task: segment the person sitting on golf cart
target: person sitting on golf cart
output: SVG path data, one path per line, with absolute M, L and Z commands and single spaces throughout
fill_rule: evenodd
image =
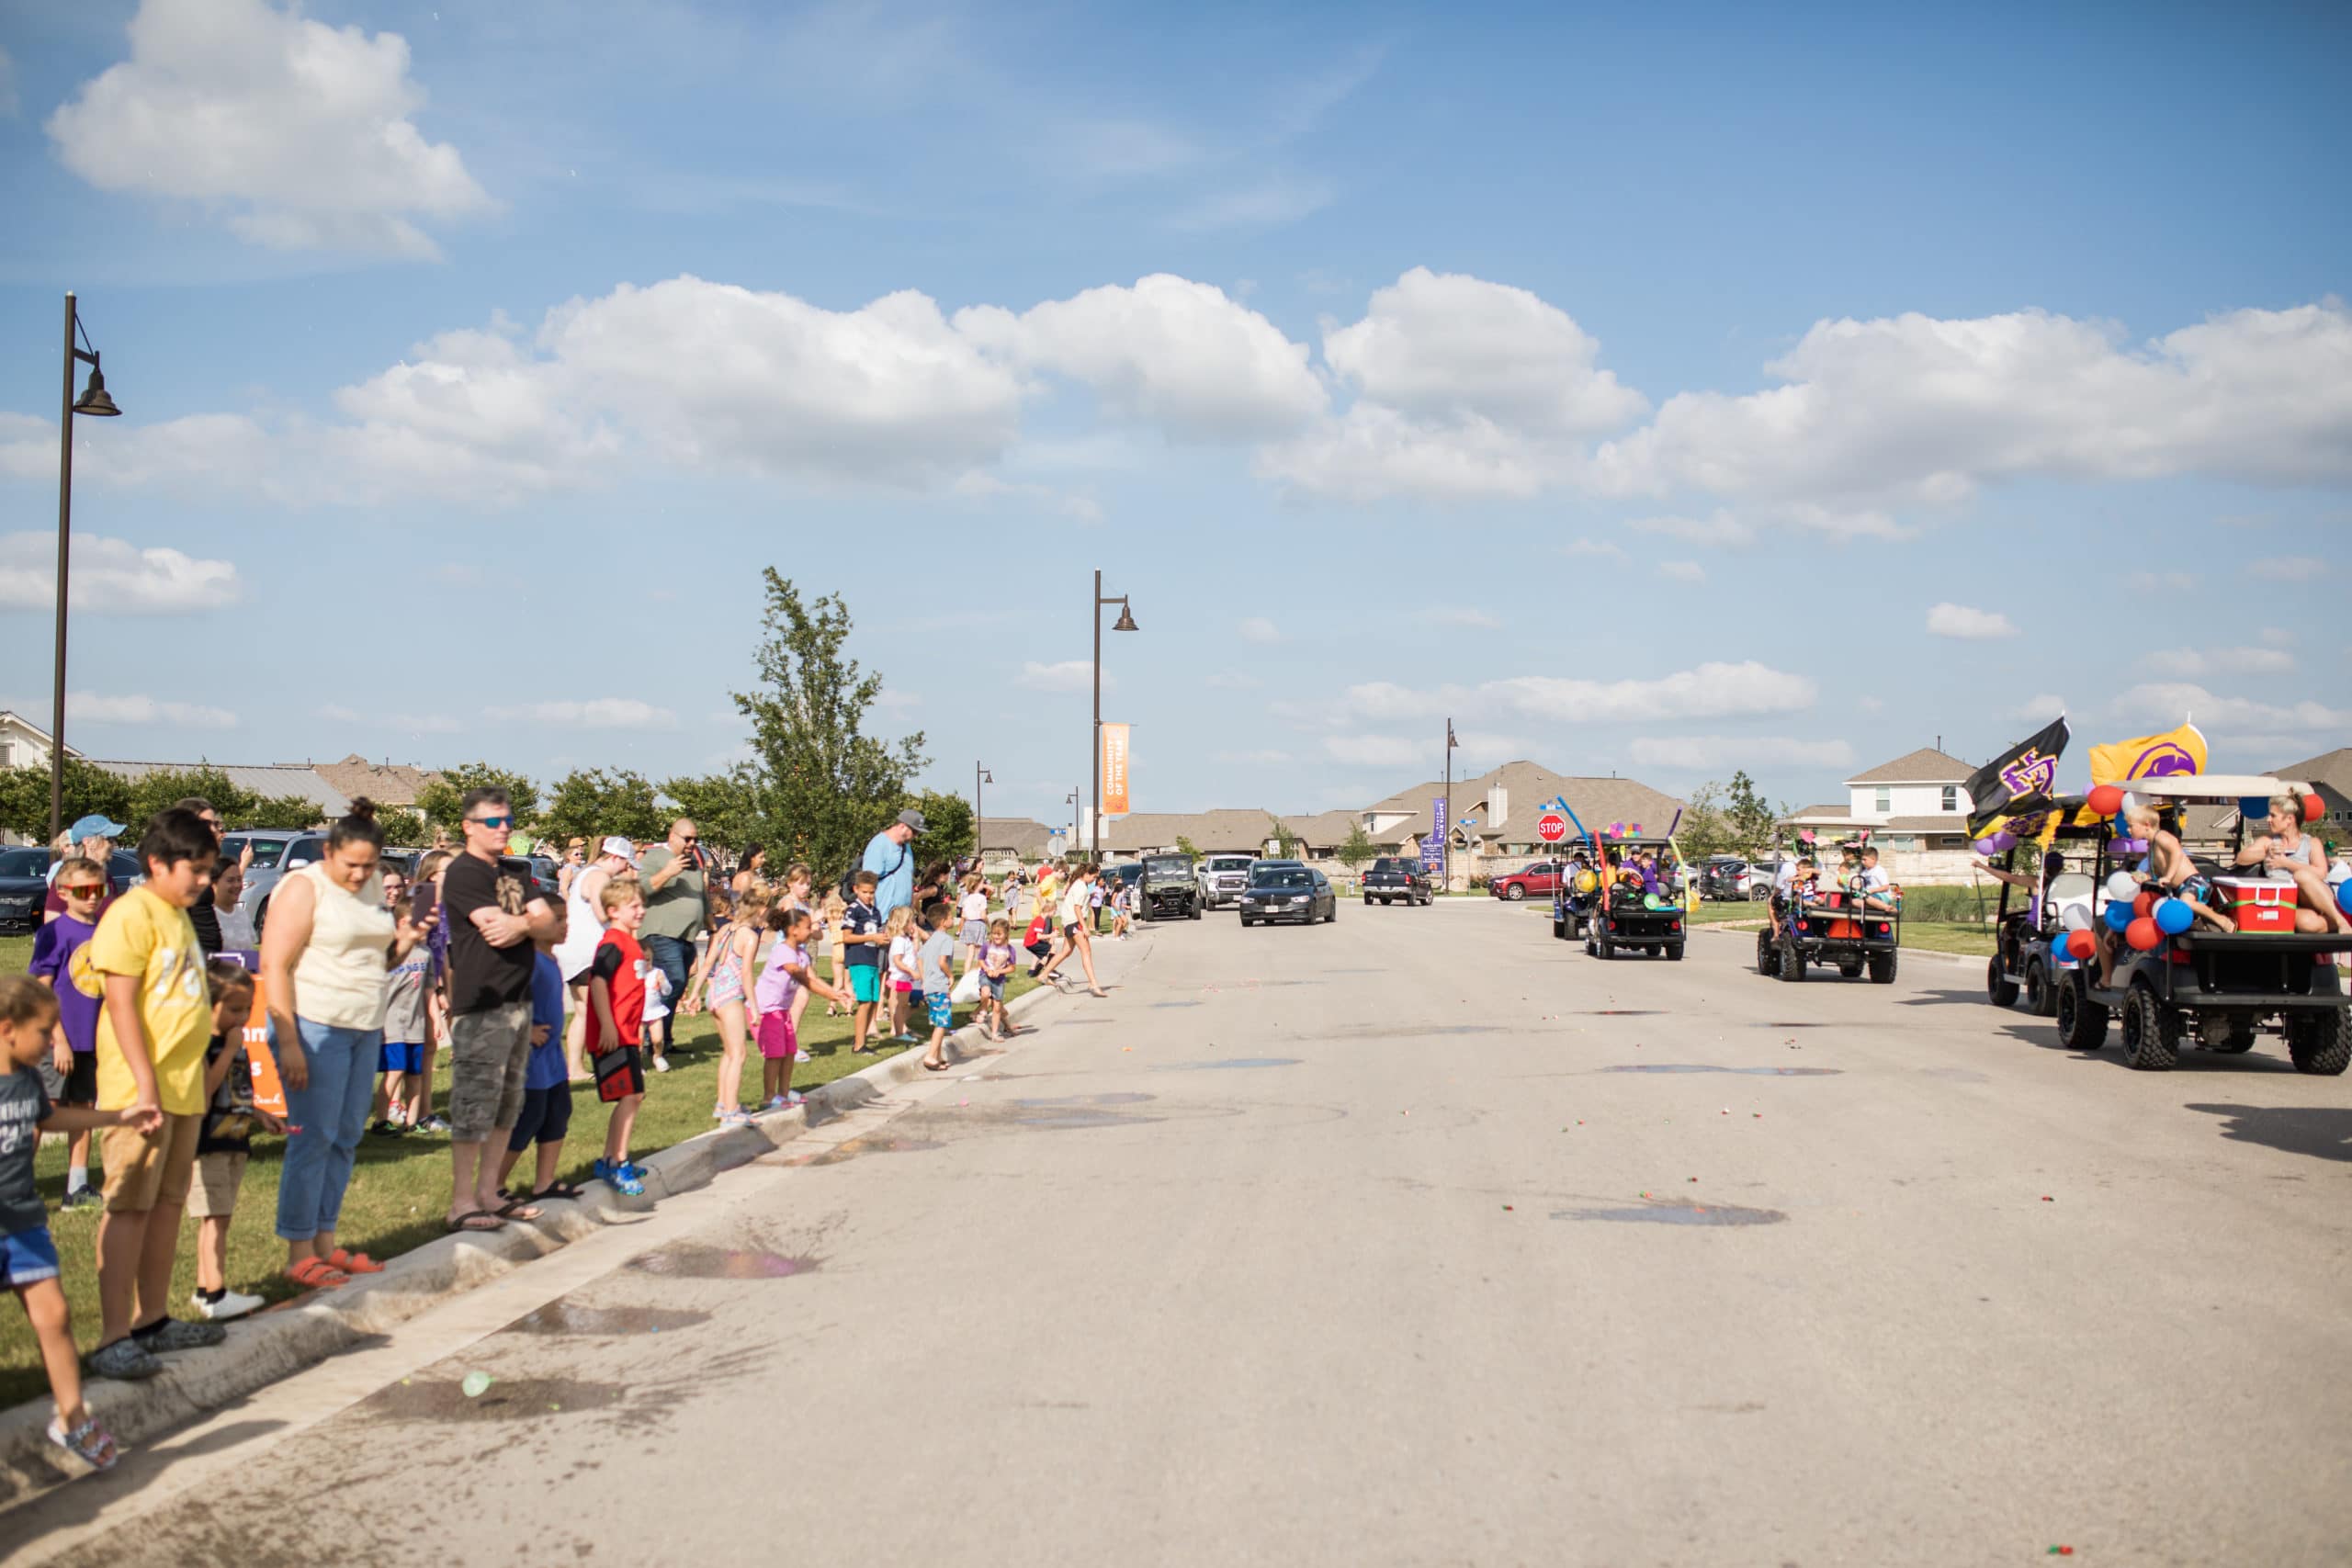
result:
M 1773 934 L 1776 940 L 1782 934 L 1782 917 L 1784 910 L 1813 896 L 1815 871 L 1815 864 L 1810 857 L 1801 857 L 1792 863 L 1783 863 L 1777 875 L 1774 893 L 1768 906 Z
M 2212 885 L 2196 866 L 2176 834 L 2165 827 L 2162 814 L 2154 807 L 2140 802 L 2125 807 L 2124 818 L 2129 832 L 2148 846 L 2148 852 L 2139 867 L 2130 873 L 2133 880 L 2162 897 L 2177 897 L 2188 906 L 2196 919 L 2222 932 L 2235 931 L 2234 922 L 2205 902 L 2214 895 Z M 2100 988 L 2111 988 L 2114 964 L 2126 946 L 2124 935 L 2109 927 L 2099 939 Z
M 2027 916 L 2030 922 L 2041 919 L 2050 885 L 2066 871 L 2065 856 L 2052 850 L 2042 856 L 2041 874 L 2002 869 L 1982 859 L 1976 861 L 1974 869 L 1993 880 L 2027 892 L 2033 900 Z
M 2334 887 L 2328 882 L 2329 869 L 2324 850 L 2318 840 L 2302 832 L 2303 797 L 2293 790 L 2269 800 L 2267 817 L 2256 836 L 2249 837 L 2234 859 L 2241 868 L 2263 867 L 2268 876 L 2291 878 L 2298 886 L 2297 931 L 2315 933 L 2352 931 L 2352 923 L 2340 909 Z
M 1874 845 L 1864 844 L 1860 852 L 1860 867 L 1845 884 L 1860 896 L 1863 908 L 1892 912 L 1897 906 L 1896 896 L 1891 877 L 1880 867 L 1880 852 Z

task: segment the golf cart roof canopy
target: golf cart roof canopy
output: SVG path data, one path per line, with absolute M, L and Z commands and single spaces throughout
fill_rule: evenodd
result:
M 2290 791 L 2306 795 L 2313 793 L 2308 784 L 2264 775 L 2206 774 L 2167 776 L 2131 780 L 2120 786 L 2143 797 L 2160 797 L 2171 800 L 2232 802 L 2256 796 L 2271 797 Z

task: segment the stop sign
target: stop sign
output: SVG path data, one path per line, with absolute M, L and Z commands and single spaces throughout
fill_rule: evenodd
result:
M 1545 843 L 1558 843 L 1567 837 L 1568 826 L 1566 817 L 1558 813 L 1546 813 L 1540 816 L 1537 826 L 1539 838 Z

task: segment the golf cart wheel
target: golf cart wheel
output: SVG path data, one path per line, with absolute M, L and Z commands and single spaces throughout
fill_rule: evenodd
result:
M 2289 1017 L 2286 1036 L 2291 1061 L 2299 1072 L 2317 1076 L 2340 1076 L 2352 1065 L 2352 1014 L 2339 1007 Z
M 2102 1049 L 2108 1023 L 2108 1010 L 2086 998 L 2086 981 L 2077 976 L 2064 981 L 2057 987 L 2054 1017 L 2064 1047 L 2084 1053 L 2096 1053 Z
M 2049 1016 L 2054 998 L 2047 967 L 2038 959 L 2029 960 L 2026 969 L 2024 995 L 2029 1010 L 2038 1016 Z
M 1807 955 L 1792 945 L 1782 949 L 1779 955 L 1777 973 L 1781 981 L 1789 983 L 1801 983 L 1805 979 L 1808 963 Z
M 1760 976 L 1770 977 L 1777 974 L 1779 964 L 1779 952 L 1769 929 L 1758 933 L 1756 959 L 1756 969 Z
M 1860 977 L 1863 971 L 1864 965 L 1861 960 L 1839 961 L 1837 967 L 1841 977 L 1849 979 Z
M 1667 943 L 1664 955 L 1670 961 L 1681 961 L 1684 956 L 1684 944 L 1680 942 Z
M 1600 960 L 1613 960 L 1616 954 L 1617 944 L 1605 930 L 1596 924 L 1593 929 L 1592 939 L 1594 955 Z
M 2121 1033 L 2125 1065 L 2141 1072 L 2171 1070 L 2177 1063 L 2182 1032 L 2181 1014 L 2165 1007 L 2152 990 L 2143 986 L 2134 986 L 2124 1005 Z
M 1508 901 L 1516 902 L 1522 901 L 1526 896 L 1526 890 L 1523 884 L 1512 883 L 1506 888 L 1505 897 Z
M 2001 958 L 1996 954 L 1989 960 L 1986 976 L 1986 994 L 1992 1005 L 2005 1008 L 2014 1005 L 2019 994 L 2016 984 L 2007 980 Z
M 1555 940 L 1567 940 L 1569 933 L 1568 924 L 1565 919 L 1555 919 L 1553 923 L 1553 934 Z
M 1898 955 L 1894 951 L 1869 954 L 1867 964 L 1871 983 L 1882 985 L 1891 984 L 1896 976 Z

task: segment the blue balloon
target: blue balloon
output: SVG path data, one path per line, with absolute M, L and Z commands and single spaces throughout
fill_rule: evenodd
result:
M 2194 923 L 2194 914 L 2188 903 L 2177 897 L 2158 901 L 2154 912 L 2154 918 L 2160 930 L 2168 935 L 2177 935 L 2188 931 Z
M 2126 930 L 2135 917 L 2132 901 L 2125 900 L 2111 900 L 2105 906 L 2104 918 L 2109 927 L 2119 933 Z
M 2250 796 L 2242 798 L 2238 803 L 2241 815 L 2247 819 L 2259 819 L 2267 817 L 2269 808 L 2267 796 Z
M 2340 909 L 2348 915 L 2352 915 L 2352 878 L 2337 884 L 2335 887 L 2335 896 Z

